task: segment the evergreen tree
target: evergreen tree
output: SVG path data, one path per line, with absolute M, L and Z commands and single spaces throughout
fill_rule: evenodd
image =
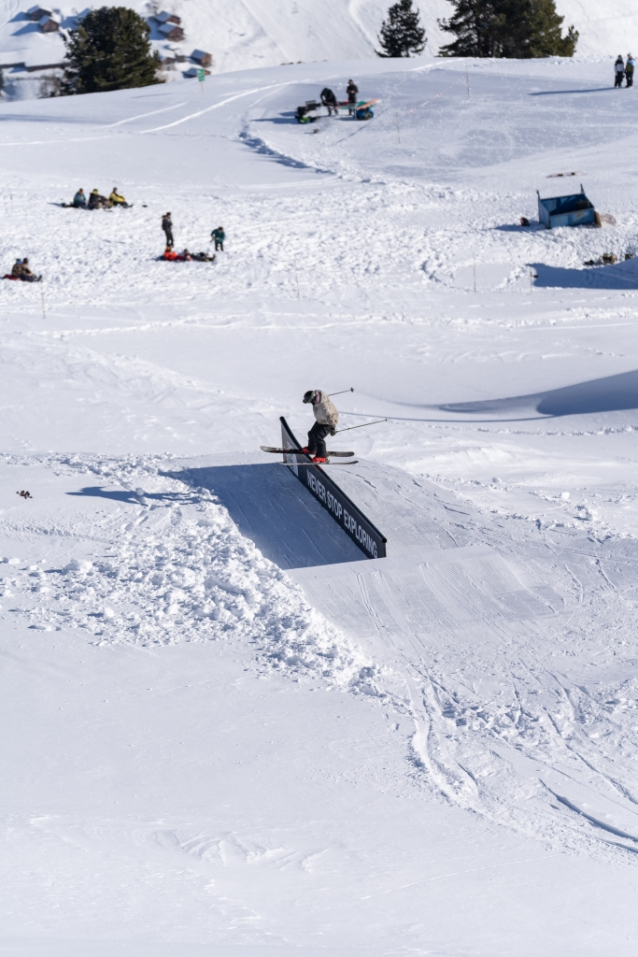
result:
M 422 52 L 425 46 L 426 38 L 425 30 L 420 26 L 418 10 L 412 10 L 412 0 L 398 0 L 388 11 L 388 20 L 383 21 L 380 33 L 379 40 L 383 52 L 376 51 L 378 56 L 390 58 L 401 57 L 408 57 Z
M 63 94 L 77 94 L 108 91 L 152 85 L 163 81 L 158 78 L 159 58 L 157 53 L 152 54 L 149 41 L 150 29 L 145 20 L 133 10 L 122 7 L 102 7 L 87 13 L 65 41 L 67 49 L 62 90 Z
M 507 57 L 512 58 L 530 58 L 556 55 L 573 56 L 579 35 L 573 26 L 569 27 L 566 36 L 562 36 L 562 25 L 564 18 L 557 14 L 554 0 L 450 0 L 454 8 L 454 15 L 448 20 L 438 20 L 440 28 L 456 35 L 456 40 L 440 49 L 439 56 Z

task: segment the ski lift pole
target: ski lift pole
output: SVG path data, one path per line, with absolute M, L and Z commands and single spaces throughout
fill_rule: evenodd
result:
M 348 389 L 337 392 L 328 394 L 329 397 L 347 393 L 348 392 L 354 392 L 354 389 L 355 388 L 351 387 Z
M 385 418 L 383 419 L 377 420 L 359 425 L 351 427 L 344 429 L 336 430 L 336 434 L 347 431 L 363 427 L 369 426 L 389 421 Z

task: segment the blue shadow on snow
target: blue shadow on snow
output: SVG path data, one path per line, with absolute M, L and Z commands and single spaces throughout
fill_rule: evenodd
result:
M 265 557 L 284 569 L 366 560 L 363 553 L 284 465 L 266 462 L 264 464 L 202 467 L 191 468 L 184 472 L 172 473 L 172 477 L 183 481 L 187 474 L 194 486 L 206 489 L 215 494 L 243 535 L 252 540 Z

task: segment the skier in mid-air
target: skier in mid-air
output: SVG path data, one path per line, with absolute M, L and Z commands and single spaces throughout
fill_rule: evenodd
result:
M 358 88 L 352 79 L 349 79 L 346 91 L 348 99 L 348 109 L 349 115 L 353 115 L 356 109 L 358 92 Z
M 338 115 L 338 105 L 336 97 L 334 93 L 330 88 L 326 87 L 322 91 L 320 95 L 322 105 L 328 109 L 328 114 L 330 117 L 334 111 L 334 115 Z
M 618 55 L 614 65 L 615 79 L 615 87 L 617 88 L 621 87 L 625 69 L 624 62 L 622 56 Z
M 327 453 L 325 439 L 328 434 L 332 435 L 336 434 L 336 427 L 338 423 L 339 413 L 327 394 L 319 390 L 309 390 L 304 395 L 303 400 L 304 404 L 311 403 L 316 422 L 308 433 L 308 445 L 301 450 L 311 456 L 314 462 L 323 463 L 327 462 Z

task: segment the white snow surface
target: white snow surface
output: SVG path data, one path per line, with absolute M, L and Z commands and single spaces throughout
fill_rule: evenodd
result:
M 379 48 L 378 34 L 390 6 L 389 0 L 324 0 L 319 4 L 310 0 L 246 0 L 171 0 L 155 7 L 180 16 L 185 34 L 184 41 L 172 42 L 162 37 L 152 19 L 152 45 L 163 57 L 178 52 L 190 56 L 194 49 L 204 49 L 213 55 L 212 73 L 216 73 L 302 62 L 324 62 L 342 59 L 357 60 L 368 58 Z M 564 29 L 573 24 L 580 33 L 577 56 L 604 58 L 611 62 L 620 51 L 624 56 L 632 45 L 638 46 L 638 13 L 629 0 L 607 0 L 604 6 L 591 0 L 557 0 L 556 8 L 564 20 Z M 34 5 L 28 0 L 0 0 L 0 65 L 24 62 L 29 66 L 56 64 L 64 58 L 65 50 L 62 35 L 77 24 L 77 17 L 90 8 L 65 4 L 54 7 L 61 24 L 61 31 L 43 34 L 36 23 L 29 20 L 25 12 Z M 425 59 L 432 59 L 451 36 L 440 29 L 438 20 L 450 18 L 454 9 L 447 0 L 431 0 L 427 4 L 414 1 L 427 35 Z M 25 74 L 23 70 L 11 68 L 5 71 L 6 93 L 12 98 L 38 97 L 42 73 Z M 147 19 L 153 12 L 154 6 L 146 0 L 119 4 L 134 9 Z M 191 64 L 186 64 L 167 74 L 169 81 L 182 80 L 182 74 Z M 357 64 L 348 65 L 345 73 L 357 72 Z
M 273 67 L 210 77 L 203 90 L 182 83 L 105 95 L 3 104 L 0 167 L 3 270 L 25 254 L 43 283 L 1 282 L 0 629 L 3 788 L 0 793 L 0 954 L 24 957 L 288 957 L 426 957 L 628 957 L 635 954 L 638 877 L 638 651 L 636 644 L 638 505 L 637 259 L 638 205 L 634 164 L 638 108 L 632 91 L 610 89 L 609 65 L 594 59 L 502 63 L 360 60 L 356 76 L 363 94 L 380 100 L 369 124 L 342 117 L 298 126 L 294 108 L 353 71 L 352 61 Z M 280 414 L 302 439 L 311 419 L 300 398 L 308 387 L 334 391 L 356 389 L 336 399 L 344 428 L 387 417 L 387 423 L 334 437 L 335 447 L 356 450 L 358 465 L 331 467 L 333 476 L 388 537 L 388 558 L 369 562 L 280 462 L 258 448 L 280 442 Z M 544 230 L 536 222 L 536 198 L 578 191 L 579 185 L 614 225 Z M 160 216 L 171 209 L 178 248 L 210 250 L 210 230 L 222 222 L 228 238 L 215 263 L 164 263 Z M 121 190 L 134 208 L 91 212 L 62 208 L 78 187 Z M 584 266 L 607 251 L 619 258 L 613 267 Z

